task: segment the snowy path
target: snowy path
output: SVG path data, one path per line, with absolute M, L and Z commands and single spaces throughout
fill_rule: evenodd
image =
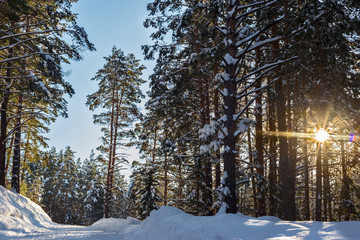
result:
M 54 224 L 54 227 L 32 229 L 28 232 L 16 230 L 0 230 L 0 238 L 1 240 L 5 239 L 22 240 L 34 239 L 38 240 L 59 239 L 69 240 L 72 239 L 86 239 L 93 240 L 102 239 L 106 240 L 119 239 L 128 239 L 125 234 L 107 232 L 100 230 L 93 229 L 90 227 L 86 227 L 66 225 L 60 225 Z

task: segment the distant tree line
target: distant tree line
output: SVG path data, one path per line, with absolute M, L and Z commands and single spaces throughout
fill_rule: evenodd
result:
M 22 184 L 21 192 L 35 202 L 41 205 L 54 222 L 61 223 L 83 225 L 89 225 L 102 218 L 104 210 L 104 201 L 107 171 L 106 161 L 99 156 L 95 156 L 94 151 L 90 155 L 88 159 L 82 160 L 74 158 L 74 151 L 67 147 L 59 152 L 54 148 L 40 154 L 40 161 L 33 162 L 28 165 L 30 170 L 25 176 L 25 184 Z M 128 192 L 128 187 L 123 175 L 117 173 L 113 179 L 113 186 L 111 198 L 108 200 L 111 204 L 109 211 L 110 217 L 125 217 L 129 215 L 129 206 L 132 204 L 127 196 Z

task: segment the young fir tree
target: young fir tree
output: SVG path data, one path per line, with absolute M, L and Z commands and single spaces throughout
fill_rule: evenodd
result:
M 40 157 L 44 165 L 42 169 L 43 183 L 42 187 L 43 189 L 43 193 L 41 197 L 41 204 L 49 216 L 53 219 L 58 212 L 60 207 L 56 201 L 56 195 L 58 191 L 55 187 L 60 178 L 56 175 L 58 164 L 58 158 L 57 153 L 55 148 L 52 148 L 50 151 L 42 153 Z
M 100 166 L 99 160 L 95 157 L 95 153 L 92 151 L 88 159 L 85 159 L 82 166 L 82 170 L 84 174 L 83 185 L 81 189 L 84 193 L 84 198 L 83 202 L 84 210 L 84 220 L 85 218 L 84 225 L 90 225 L 95 222 L 99 220 L 103 217 L 104 205 L 105 179 L 105 173 L 102 166 Z
M 154 163 L 148 162 L 145 164 L 141 164 L 137 162 L 133 162 L 133 173 L 131 177 L 133 179 L 133 183 L 131 187 L 131 191 L 129 193 L 129 199 L 135 199 L 132 205 L 133 209 L 132 212 L 134 212 L 139 219 L 144 219 L 150 215 L 151 211 L 159 209 L 159 203 L 162 199 L 160 198 L 158 188 L 159 182 L 157 179 L 159 178 L 158 171 L 158 165 Z
M 38 163 L 42 170 L 43 180 L 41 199 L 41 204 L 54 222 L 72 224 L 82 224 L 82 218 L 83 214 L 82 207 L 83 196 L 84 194 L 80 184 L 81 182 L 79 178 L 81 175 L 78 168 L 80 163 L 74 160 L 74 153 L 69 146 L 65 149 L 57 153 L 55 148 L 53 148 L 48 152 L 43 152 L 40 156 L 40 160 Z

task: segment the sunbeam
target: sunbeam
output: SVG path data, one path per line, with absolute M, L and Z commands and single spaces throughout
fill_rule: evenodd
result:
M 329 133 L 326 131 L 321 129 L 316 132 L 311 133 L 291 132 L 271 132 L 269 131 L 265 133 L 265 135 L 272 136 L 282 137 L 293 138 L 302 138 L 313 139 L 320 142 L 335 140 L 344 141 L 355 142 L 356 139 L 357 141 L 357 136 L 354 134 L 350 134 L 346 135 L 342 134 L 333 134 Z

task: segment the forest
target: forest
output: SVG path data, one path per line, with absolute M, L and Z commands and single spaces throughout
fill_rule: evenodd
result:
M 149 0 L 144 28 L 151 29 L 152 44 L 142 46 L 143 58 L 157 62 L 149 79 L 143 79 L 142 74 L 145 67 L 132 53 L 124 53 L 120 47 L 113 47 L 110 55 L 104 57 L 105 63 L 92 78 L 98 85 L 98 89 L 87 96 L 86 105 L 93 114 L 94 124 L 101 126 L 102 138 L 96 153 L 92 151 L 87 159 L 76 159 L 70 145 L 60 151 L 48 145 L 45 135 L 57 117 L 67 117 L 67 96 L 73 95 L 74 91 L 63 69 L 64 64 L 82 60 L 84 51 L 96 51 L 85 30 L 77 23 L 77 14 L 72 11 L 72 6 L 78 0 L 0 0 L 0 185 L 27 197 L 44 208 L 55 223 L 90 225 L 102 218 L 131 216 L 143 220 L 153 211 L 163 206 L 173 206 L 193 215 L 212 216 L 222 208 L 229 214 L 238 212 L 255 217 L 270 215 L 286 220 L 345 221 L 360 220 L 360 104 L 360 1 L 354 0 Z M 127 182 L 123 173 L 124 166 L 129 163 L 128 147 L 137 147 L 141 158 L 131 163 L 132 174 Z M 150 89 L 146 94 L 140 88 L 148 82 Z M 144 110 L 139 107 L 140 101 L 146 101 Z

